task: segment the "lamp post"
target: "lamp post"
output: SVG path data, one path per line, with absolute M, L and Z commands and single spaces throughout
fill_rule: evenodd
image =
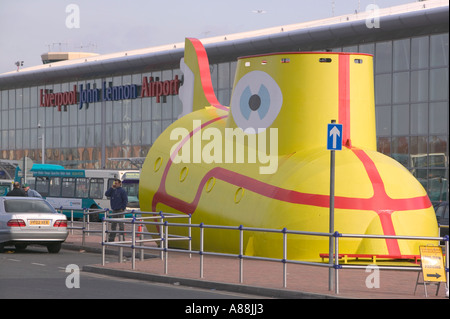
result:
M 43 130 L 42 133 L 41 137 L 37 138 L 41 140 L 42 147 L 41 152 L 42 160 L 42 164 L 46 163 L 45 162 L 45 130 Z M 38 125 L 38 129 L 42 128 L 41 127 L 41 124 L 39 120 Z

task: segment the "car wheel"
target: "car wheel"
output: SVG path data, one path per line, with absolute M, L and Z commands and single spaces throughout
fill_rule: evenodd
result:
M 28 245 L 26 244 L 15 244 L 16 251 L 22 251 L 26 249 Z
M 100 218 L 99 213 L 94 213 L 96 214 L 92 214 L 88 217 L 90 217 L 90 222 L 99 222 L 100 220 Z M 89 208 L 92 209 L 98 209 L 98 207 L 94 205 L 93 205 Z
M 47 245 L 47 249 L 49 253 L 58 253 L 60 251 L 61 247 L 61 243 L 52 243 Z

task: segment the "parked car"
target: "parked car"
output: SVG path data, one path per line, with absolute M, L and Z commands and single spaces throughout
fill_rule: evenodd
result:
M 448 201 L 444 201 L 438 203 L 434 206 L 437 220 L 440 226 L 445 226 L 440 228 L 440 236 L 450 235 L 449 234 L 449 203 Z
M 44 199 L 28 197 L 0 197 L 0 252 L 6 246 L 15 245 L 17 250 L 22 250 L 31 244 L 43 245 L 47 247 L 49 253 L 57 253 L 61 250 L 61 245 L 66 239 L 68 235 L 67 224 L 67 219 L 65 215 L 56 212 L 54 208 Z

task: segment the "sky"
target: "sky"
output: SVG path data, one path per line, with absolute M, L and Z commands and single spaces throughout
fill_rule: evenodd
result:
M 414 2 L 416 0 L 228 0 L 224 1 L 212 0 L 0 0 L 0 74 L 16 70 L 15 61 L 23 61 L 23 68 L 42 64 L 41 54 L 51 51 L 78 51 L 105 54 L 180 42 L 184 42 L 185 37 L 204 38 L 322 19 L 352 13 L 356 10 L 364 11 L 368 4 L 375 4 L 383 8 Z

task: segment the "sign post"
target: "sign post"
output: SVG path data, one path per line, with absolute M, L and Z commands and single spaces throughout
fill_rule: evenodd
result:
M 23 177 L 23 180 L 20 182 L 24 184 L 27 183 L 27 173 L 29 173 L 33 165 L 33 161 L 28 157 L 25 156 L 19 161 L 18 166 L 21 171 L 19 176 Z
M 330 150 L 330 202 L 329 225 L 329 232 L 334 234 L 334 203 L 335 181 L 335 150 L 342 150 L 342 124 L 336 124 L 336 120 L 332 120 L 330 125 L 328 123 L 327 132 L 327 150 Z M 329 271 L 329 290 L 332 291 L 333 289 L 333 271 L 331 266 L 333 263 L 333 256 L 334 238 L 330 235 L 329 242 L 329 262 L 330 266 Z M 334 257 L 338 259 L 338 256 Z

